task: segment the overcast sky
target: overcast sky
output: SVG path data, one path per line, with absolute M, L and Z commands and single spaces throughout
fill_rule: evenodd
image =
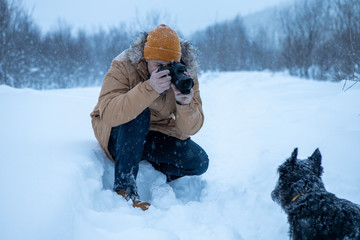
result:
M 45 31 L 57 26 L 60 19 L 76 29 L 80 28 L 89 30 L 93 30 L 99 27 L 107 28 L 113 26 L 117 26 L 120 22 L 129 23 L 135 23 L 137 18 L 144 19 L 149 12 L 154 11 L 165 14 L 170 23 L 171 27 L 176 28 L 186 35 L 190 34 L 197 30 L 203 29 L 209 25 L 219 21 L 231 19 L 239 14 L 243 16 L 260 10 L 286 2 L 286 0 L 193 0 L 183 0 L 181 1 L 167 0 L 70 0 L 22 0 L 27 10 L 32 10 L 32 16 L 37 24 Z

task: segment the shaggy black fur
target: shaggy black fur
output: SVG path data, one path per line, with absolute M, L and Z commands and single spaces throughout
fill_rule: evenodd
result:
M 279 203 L 288 216 L 288 221 L 290 225 L 290 239 L 300 240 L 345 240 L 360 240 L 360 206 L 344 199 L 337 198 L 334 194 L 327 192 L 322 181 L 321 176 L 323 169 L 321 165 L 321 154 L 318 148 L 307 160 L 301 160 L 297 159 L 297 147 L 290 156 L 278 169 L 279 177 L 278 182 L 271 195 L 275 202 Z

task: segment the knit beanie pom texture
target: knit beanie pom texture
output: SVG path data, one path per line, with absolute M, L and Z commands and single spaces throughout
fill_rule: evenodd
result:
M 172 61 L 180 61 L 181 55 L 181 50 L 179 38 L 176 32 L 166 25 L 162 24 L 150 31 L 147 38 L 147 42 L 145 43 L 144 52 L 144 56 L 146 60 L 158 60 L 171 62 Z

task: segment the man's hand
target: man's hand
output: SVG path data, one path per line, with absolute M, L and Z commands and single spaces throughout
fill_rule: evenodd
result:
M 180 92 L 173 83 L 172 85 L 171 83 L 171 88 L 173 89 L 175 96 L 176 101 L 180 104 L 183 105 L 185 105 L 190 104 L 194 95 L 194 91 L 192 88 L 189 94 L 185 95 Z
M 157 69 L 153 71 L 149 80 L 150 82 L 151 87 L 159 94 L 160 94 L 169 89 L 171 84 L 171 77 L 169 76 L 163 76 L 169 74 L 170 71 L 168 70 L 159 71 L 159 73 Z

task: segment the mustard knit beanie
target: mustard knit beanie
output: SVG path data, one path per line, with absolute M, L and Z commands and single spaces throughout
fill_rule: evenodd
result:
M 181 51 L 180 42 L 177 33 L 169 27 L 167 25 L 161 24 L 154 29 L 150 31 L 147 37 L 147 41 L 144 48 L 144 56 L 146 60 L 158 60 L 172 62 L 170 61 L 175 61 L 179 62 L 181 57 Z

